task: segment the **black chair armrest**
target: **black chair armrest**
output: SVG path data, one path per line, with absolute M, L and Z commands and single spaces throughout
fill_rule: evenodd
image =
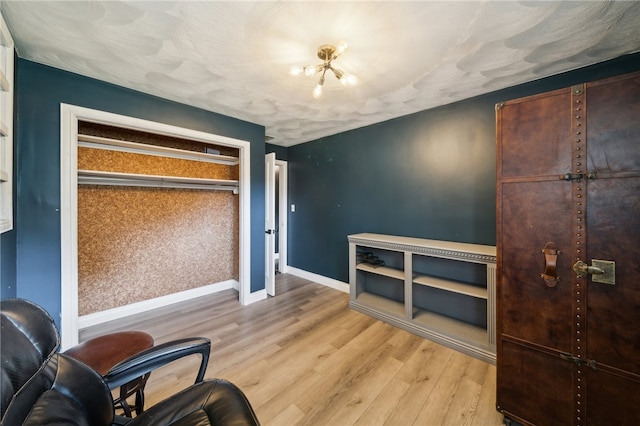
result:
M 203 380 L 209 358 L 211 343 L 209 339 L 205 338 L 185 338 L 161 344 L 130 357 L 117 364 L 103 377 L 109 388 L 113 390 L 143 375 L 169 363 L 189 355 L 199 354 L 203 357 L 194 383 L 198 383 Z

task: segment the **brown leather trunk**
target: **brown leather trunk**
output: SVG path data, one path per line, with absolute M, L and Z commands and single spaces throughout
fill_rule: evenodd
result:
M 497 104 L 497 407 L 506 417 L 526 424 L 549 425 L 636 425 L 640 417 L 640 263 L 634 259 L 640 252 L 640 72 Z M 596 260 L 615 262 L 615 274 L 599 274 L 597 269 L 575 272 L 573 266 L 579 261 L 590 267 L 594 258 L 602 270 L 611 267 Z M 612 275 L 616 284 L 598 282 Z

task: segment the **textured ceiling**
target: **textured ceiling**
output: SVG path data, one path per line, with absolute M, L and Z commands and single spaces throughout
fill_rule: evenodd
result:
M 640 50 L 640 2 L 566 1 L 457 1 L 321 2 L 223 1 L 1 1 L 2 12 L 15 40 L 19 57 L 266 126 L 272 144 L 289 146 L 588 65 Z M 333 77 L 327 79 L 321 99 L 310 96 L 319 77 L 291 76 L 288 71 L 294 66 L 319 63 L 315 50 L 322 44 L 335 44 L 344 39 L 350 48 L 334 62 L 336 66 L 358 77 L 359 85 L 346 89 Z

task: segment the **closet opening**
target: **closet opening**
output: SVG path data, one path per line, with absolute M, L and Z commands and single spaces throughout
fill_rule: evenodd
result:
M 63 287 L 62 296 L 62 330 L 63 346 L 75 344 L 82 328 L 207 294 L 231 288 L 238 289 L 240 302 L 246 304 L 249 292 L 249 240 L 242 235 L 249 235 L 249 146 L 247 142 L 191 130 L 62 104 L 61 166 Z

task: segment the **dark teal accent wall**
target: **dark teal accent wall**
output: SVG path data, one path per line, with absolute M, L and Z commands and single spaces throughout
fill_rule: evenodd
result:
M 251 142 L 251 291 L 264 289 L 264 174 L 265 136 L 264 127 L 127 89 L 107 83 L 20 59 L 16 66 L 17 118 L 15 156 L 17 200 L 15 215 L 15 257 L 16 295 L 33 301 L 45 307 L 57 321 L 60 317 L 61 274 L 60 199 L 60 104 L 65 103 L 183 127 L 245 140 Z
M 296 212 L 289 212 L 289 243 L 288 265 L 348 283 L 348 234 L 367 232 L 495 245 L 495 103 L 634 71 L 640 69 L 640 53 L 586 68 L 529 83 L 433 109 L 291 147 L 287 151 L 289 171 L 289 203 L 296 205 Z

